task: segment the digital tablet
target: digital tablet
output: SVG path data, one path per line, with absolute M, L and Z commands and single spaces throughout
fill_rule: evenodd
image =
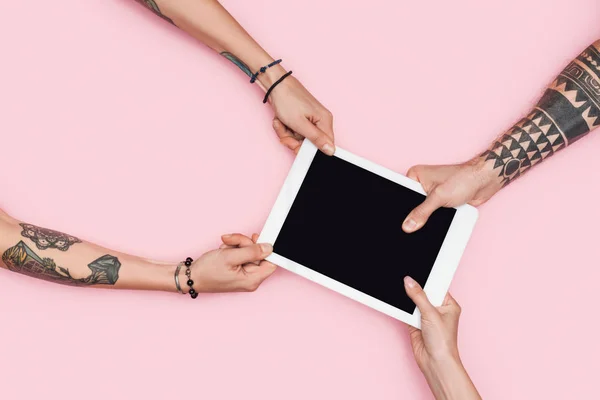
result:
M 401 227 L 404 220 L 411 210 L 425 199 L 425 193 L 420 184 L 406 177 L 337 147 L 334 156 L 326 156 L 309 141 L 305 140 L 283 185 L 259 238 L 259 242 L 273 244 L 274 250 L 267 260 L 299 275 L 415 327 L 420 327 L 420 314 L 415 305 L 405 293 L 403 279 L 408 275 L 420 283 L 434 307 L 441 305 L 479 214 L 475 208 L 467 205 L 455 208 L 442 208 L 434 212 L 425 226 L 418 231 L 410 234 L 404 233 Z

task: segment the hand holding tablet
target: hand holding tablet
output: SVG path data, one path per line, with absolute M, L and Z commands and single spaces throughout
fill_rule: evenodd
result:
M 338 148 L 333 158 L 324 155 L 308 140 L 302 146 L 263 229 L 258 241 L 273 244 L 274 250 L 267 260 L 415 327 L 420 327 L 420 314 L 403 289 L 403 278 L 408 275 L 421 284 L 434 307 L 441 305 L 478 216 L 477 209 L 467 205 L 455 208 L 442 208 L 433 213 L 426 225 L 416 233 L 408 234 L 401 229 L 402 223 L 410 211 L 426 199 L 420 183 Z

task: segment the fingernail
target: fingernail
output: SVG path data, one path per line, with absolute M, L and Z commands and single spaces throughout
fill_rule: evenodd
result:
M 414 230 L 417 226 L 417 224 L 414 220 L 410 219 L 407 219 L 404 223 L 405 230 L 406 229 L 410 231 Z
M 273 248 L 272 245 L 266 243 L 262 243 L 261 245 L 260 243 L 260 247 L 263 253 L 271 253 Z
M 222 236 L 224 238 L 228 238 L 232 236 L 231 234 L 226 234 Z
M 416 287 L 416 283 L 410 276 L 406 276 L 404 279 L 404 282 L 407 287 L 412 289 L 412 288 Z
M 322 149 L 322 151 L 328 155 L 333 155 L 334 153 L 334 148 L 333 146 L 329 144 L 325 144 Z

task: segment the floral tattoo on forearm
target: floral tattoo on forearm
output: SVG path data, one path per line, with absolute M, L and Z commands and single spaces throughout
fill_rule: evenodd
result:
M 68 269 L 57 265 L 52 258 L 42 258 L 22 241 L 19 241 L 16 245 L 6 250 L 2 256 L 2 260 L 9 270 L 40 279 L 55 283 L 73 286 L 87 286 L 100 284 L 107 285 L 114 285 L 117 281 L 119 277 L 118 275 L 121 264 L 117 257 L 108 254 L 101 257 L 89 264 L 90 274 L 83 278 L 74 278 Z
M 72 244 L 81 243 L 81 240 L 73 236 L 56 231 L 31 225 L 32 224 L 21 223 L 20 226 L 24 229 L 21 233 L 22 236 L 29 239 L 35 243 L 38 249 L 43 250 L 50 248 L 54 248 L 63 251 L 67 251 Z
M 584 136 L 600 124 L 600 51 L 593 45 L 585 50 L 563 70 L 547 89 L 535 108 L 495 142 L 481 157 L 498 173 L 503 185 L 507 185 L 531 168 Z

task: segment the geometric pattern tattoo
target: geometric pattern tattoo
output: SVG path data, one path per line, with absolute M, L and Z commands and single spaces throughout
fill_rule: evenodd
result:
M 144 5 L 160 17 L 172 24 L 175 25 L 172 20 L 164 15 L 163 15 L 158 6 L 154 0 L 135 0 L 139 3 Z
M 565 68 L 546 90 L 534 109 L 497 140 L 482 156 L 498 174 L 505 186 L 531 168 L 560 150 L 580 139 L 600 124 L 600 51 L 593 45 L 585 50 Z
M 33 241 L 38 249 L 43 250 L 50 248 L 55 248 L 62 251 L 67 251 L 72 244 L 77 243 L 81 243 L 81 240 L 73 236 L 49 229 L 38 227 L 30 224 L 20 223 L 23 230 L 21 233 L 22 236 Z
M 231 53 L 225 51 L 220 53 L 223 56 L 229 60 L 237 66 L 246 74 L 251 78 L 253 74 L 249 67 L 237 57 Z
M 113 285 L 118 281 L 118 274 L 121 264 L 116 257 L 109 255 L 105 255 L 99 258 L 88 265 L 91 271 L 90 275 L 84 278 L 78 279 L 72 277 L 68 269 L 56 265 L 53 259 L 40 257 L 22 241 L 5 251 L 2 257 L 3 262 L 7 265 L 8 269 L 25 275 L 55 283 L 63 284 L 73 286 L 86 286 L 98 284 Z

